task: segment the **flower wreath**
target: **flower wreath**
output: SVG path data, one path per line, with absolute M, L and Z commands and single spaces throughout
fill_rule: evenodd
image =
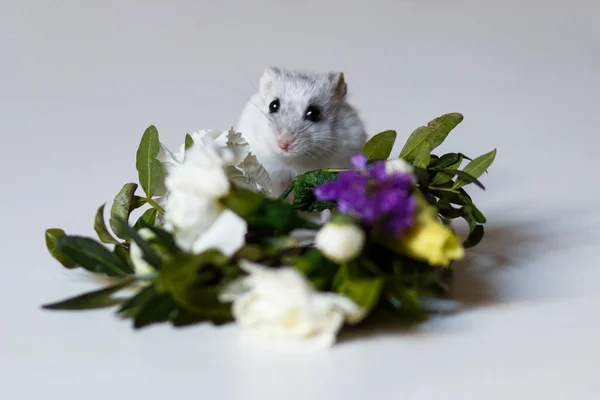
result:
M 108 227 L 105 220 L 105 205 L 100 206 L 95 216 L 94 228 L 98 238 L 72 235 L 54 227 L 44 232 L 49 253 L 67 269 L 81 268 L 112 282 L 105 288 L 42 306 L 51 310 L 82 310 L 118 306 L 117 315 L 132 320 L 135 329 L 166 322 L 179 327 L 205 322 L 220 324 L 235 321 L 244 331 L 275 342 L 316 344 L 320 349 L 334 344 L 342 327 L 362 324 L 379 313 L 419 323 L 436 310 L 430 306 L 432 300 L 448 298 L 448 274 L 453 262 L 482 239 L 486 220 L 464 188 L 471 183 L 483 188 L 478 179 L 494 161 L 496 150 L 471 159 L 461 153 L 431 154 L 463 119 L 463 115 L 450 112 L 416 129 L 409 137 L 397 158 L 389 158 L 397 136 L 395 131 L 385 131 L 373 136 L 352 160 L 353 168 L 345 170 L 315 170 L 299 175 L 278 199 L 270 195 L 269 178 L 240 132 L 211 130 L 187 135 L 179 153 L 173 153 L 161 143 L 155 126 L 145 129 L 135 159 L 140 183 L 126 183 L 112 202 Z M 460 217 L 468 222 L 469 234 L 462 242 L 450 223 Z M 132 215 L 141 212 L 133 224 Z

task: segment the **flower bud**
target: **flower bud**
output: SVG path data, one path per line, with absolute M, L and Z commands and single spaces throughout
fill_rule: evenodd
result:
M 455 260 L 463 258 L 465 253 L 464 249 L 455 233 L 447 226 L 441 223 L 437 217 L 437 211 L 435 207 L 430 205 L 424 197 L 418 192 L 414 194 L 417 202 L 417 210 L 415 214 L 415 224 L 399 237 L 388 238 L 384 244 L 390 248 L 398 251 L 418 260 L 422 260 L 433 266 L 448 267 Z
M 362 251 L 365 241 L 365 233 L 360 227 L 352 223 L 343 223 L 333 218 L 332 221 L 326 224 L 320 229 L 315 238 L 315 246 L 322 252 L 324 256 L 337 263 L 342 263 L 350 261 L 356 258 Z
M 409 175 L 413 175 L 413 169 L 411 165 L 403 159 L 400 158 L 396 159 L 391 159 L 386 161 L 386 172 L 388 176 L 397 172 L 404 173 Z

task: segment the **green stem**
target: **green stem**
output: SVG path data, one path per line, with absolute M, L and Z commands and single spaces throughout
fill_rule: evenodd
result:
M 151 198 L 147 198 L 147 202 L 155 209 L 161 214 L 165 215 L 165 210 L 157 203 L 152 199 Z
M 143 280 L 141 281 L 150 280 L 154 280 L 158 275 L 158 273 L 154 272 L 144 275 L 132 275 L 132 277 L 136 280 Z
M 279 200 L 285 201 L 293 189 L 294 182 L 291 182 L 286 188 L 283 193 L 279 196 Z

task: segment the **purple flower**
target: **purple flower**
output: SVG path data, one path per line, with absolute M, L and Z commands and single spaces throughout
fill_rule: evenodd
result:
M 412 178 L 405 173 L 399 172 L 388 175 L 386 171 L 386 165 L 384 161 L 379 161 L 367 166 L 367 159 L 364 155 L 360 154 L 351 158 L 354 169 L 347 171 L 340 172 L 335 181 L 326 183 L 317 187 L 314 192 L 316 198 L 321 201 L 336 201 L 339 212 L 356 216 L 369 226 L 379 223 L 388 231 L 394 234 L 399 234 L 413 223 L 413 215 L 416 209 L 416 204 L 411 195 L 413 185 Z
M 368 159 L 365 155 L 361 154 L 356 154 L 350 158 L 351 162 L 357 170 L 358 169 L 363 170 L 366 168 Z

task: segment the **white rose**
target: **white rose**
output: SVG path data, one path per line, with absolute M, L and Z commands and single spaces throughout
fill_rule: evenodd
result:
M 321 251 L 324 256 L 337 263 L 342 263 L 350 261 L 357 257 L 362 251 L 365 241 L 365 232 L 359 227 L 350 223 L 339 223 L 335 221 L 331 221 L 324 225 L 317 233 L 315 239 L 315 247 Z
M 230 189 L 230 183 L 224 170 L 223 166 L 224 162 L 216 148 L 213 146 L 194 146 L 189 149 L 184 162 L 173 167 L 165 180 L 166 189 L 170 192 L 177 191 L 184 192 L 203 197 L 218 198 L 227 194 Z
M 209 249 L 217 249 L 226 255 L 231 256 L 245 244 L 245 236 L 247 232 L 247 224 L 245 220 L 230 210 L 227 209 L 222 212 L 207 230 L 201 235 L 190 241 L 188 248 L 190 252 L 197 254 Z
M 246 158 L 250 152 L 250 146 L 248 142 L 243 138 L 241 133 L 237 132 L 230 128 L 226 136 L 227 140 L 226 142 L 226 146 L 233 151 L 234 157 L 232 165 L 239 166 Z
M 183 249 L 187 251 L 192 251 L 195 246 L 195 242 L 201 238 L 211 227 L 225 209 L 218 202 L 213 199 L 200 196 L 195 196 L 185 192 L 172 191 L 168 196 L 165 208 L 165 220 L 173 229 L 176 242 Z
M 386 172 L 388 176 L 396 172 L 400 172 L 405 173 L 411 175 L 414 173 L 412 165 L 403 159 L 400 158 L 396 159 L 391 159 L 386 161 Z
M 339 331 L 345 321 L 356 322 L 363 318 L 363 310 L 354 302 L 341 294 L 316 292 L 304 276 L 297 269 L 289 267 L 273 268 L 242 261 L 240 267 L 250 274 L 230 285 L 221 295 L 221 301 L 233 301 L 232 314 L 243 330 L 255 337 L 294 346 L 306 345 L 315 348 L 329 347 L 335 343 Z
M 190 134 L 195 144 L 186 150 L 183 144 L 179 153 L 174 154 L 161 144 L 161 148 L 158 158 L 164 165 L 167 174 L 160 192 L 161 198 L 156 201 L 165 209 L 165 215 L 158 219 L 173 232 L 178 245 L 189 252 L 198 253 L 210 246 L 215 247 L 229 254 L 237 249 L 243 244 L 246 227 L 245 221 L 224 209 L 219 200 L 228 194 L 232 183 L 265 193 L 270 193 L 269 175 L 264 168 L 250 152 L 249 145 L 240 133 L 230 130 L 226 134 L 216 130 L 207 130 Z
M 194 146 L 188 150 L 185 160 L 180 164 L 174 166 L 165 180 L 165 185 L 168 192 L 166 199 L 164 221 L 173 228 L 177 243 L 186 250 L 191 251 L 196 240 L 204 234 L 217 219 L 224 209 L 219 202 L 220 198 L 227 195 L 230 189 L 230 182 L 223 168 L 223 161 L 213 145 Z
M 270 178 L 267 171 L 264 168 L 258 161 L 258 159 L 252 153 L 248 153 L 245 159 L 237 166 L 230 166 L 226 168 L 226 172 L 230 180 L 237 185 L 256 191 L 259 191 L 266 195 L 271 194 L 271 189 Z
M 155 272 L 154 268 L 143 259 L 143 255 L 142 251 L 135 241 L 131 241 L 130 246 L 130 258 L 133 265 L 134 270 L 135 274 L 140 276 L 147 275 L 151 274 Z M 142 239 L 147 240 L 152 238 L 156 235 L 149 229 L 147 228 L 143 228 L 138 231 L 138 233 Z

